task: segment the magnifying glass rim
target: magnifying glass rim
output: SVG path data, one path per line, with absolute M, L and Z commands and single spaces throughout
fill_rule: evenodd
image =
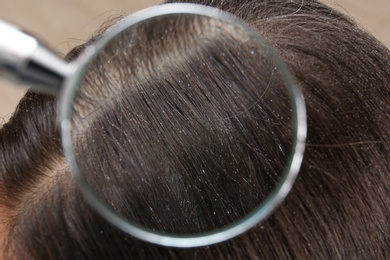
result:
M 140 11 L 125 18 L 106 32 L 101 38 L 91 45 L 86 47 L 85 51 L 73 62 L 75 69 L 74 73 L 67 78 L 61 95 L 60 106 L 60 125 L 62 133 L 62 140 L 65 154 L 71 166 L 72 172 L 76 178 L 84 195 L 91 205 L 107 220 L 125 232 L 139 239 L 152 243 L 165 246 L 188 248 L 209 245 L 224 241 L 243 233 L 268 217 L 281 203 L 285 199 L 293 184 L 299 171 L 303 156 L 307 129 L 306 122 L 306 110 L 303 95 L 297 87 L 293 78 L 284 63 L 259 34 L 258 38 L 265 45 L 273 60 L 278 67 L 286 81 L 292 104 L 294 127 L 294 136 L 292 152 L 290 152 L 289 159 L 280 180 L 281 184 L 274 188 L 263 203 L 250 214 L 236 223 L 224 228 L 217 229 L 211 232 L 183 236 L 157 232 L 147 229 L 123 219 L 109 209 L 98 197 L 79 170 L 73 148 L 71 134 L 71 124 L 72 106 L 76 91 L 81 81 L 83 75 L 90 63 L 106 45 L 110 40 L 131 27 L 154 18 L 173 15 L 197 15 L 217 19 L 232 24 L 236 24 L 254 34 L 258 34 L 240 19 L 228 13 L 215 8 L 201 5 L 185 3 L 176 3 L 155 6 Z

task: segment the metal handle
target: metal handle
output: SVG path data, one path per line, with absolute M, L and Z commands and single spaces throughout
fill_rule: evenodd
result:
M 19 28 L 7 22 L 0 20 L 0 76 L 4 77 L 18 84 L 24 85 L 28 85 L 35 90 L 53 94 L 58 94 L 62 86 L 68 70 L 68 63 L 46 48 L 34 37 L 21 31 Z

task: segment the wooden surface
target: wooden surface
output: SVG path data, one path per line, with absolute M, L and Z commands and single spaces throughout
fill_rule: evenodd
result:
M 122 11 L 130 13 L 140 9 L 160 3 L 162 0 L 0 0 L 0 17 L 14 23 L 32 33 L 43 39 L 58 52 L 64 55 L 73 47 L 82 43 L 107 19 Z M 390 0 L 322 0 L 327 4 L 348 14 L 353 17 L 364 27 L 390 48 Z M 25 92 L 26 88 L 15 88 L 5 81 L 0 79 L 0 125 L 8 119 L 14 110 L 18 102 Z

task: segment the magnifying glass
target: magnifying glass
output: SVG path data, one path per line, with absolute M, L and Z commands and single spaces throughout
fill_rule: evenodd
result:
M 149 8 L 127 17 L 109 29 L 97 40 L 86 47 L 76 60 L 69 63 L 58 58 L 40 44 L 38 40 L 6 22 L 0 22 L 0 74 L 15 82 L 29 85 L 35 90 L 60 96 L 58 120 L 61 128 L 63 146 L 69 163 L 82 191 L 93 207 L 112 224 L 137 238 L 164 246 L 183 247 L 202 246 L 220 242 L 241 234 L 269 216 L 288 194 L 298 173 L 303 156 L 306 133 L 306 112 L 303 98 L 286 66 L 260 35 L 237 17 L 214 8 L 191 4 L 169 4 Z

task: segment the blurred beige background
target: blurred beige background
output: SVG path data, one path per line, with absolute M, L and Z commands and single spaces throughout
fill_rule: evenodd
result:
M 129 13 L 160 3 L 163 0 L 0 0 L 0 17 L 14 23 L 45 40 L 50 46 L 63 55 L 67 53 L 71 48 L 84 42 L 105 20 L 121 11 Z M 380 40 L 390 47 L 390 0 L 323 0 L 323 2 L 350 15 Z M 0 79 L 0 125 L 7 121 L 12 114 L 18 102 L 25 92 L 26 88 L 15 88 L 5 81 Z

